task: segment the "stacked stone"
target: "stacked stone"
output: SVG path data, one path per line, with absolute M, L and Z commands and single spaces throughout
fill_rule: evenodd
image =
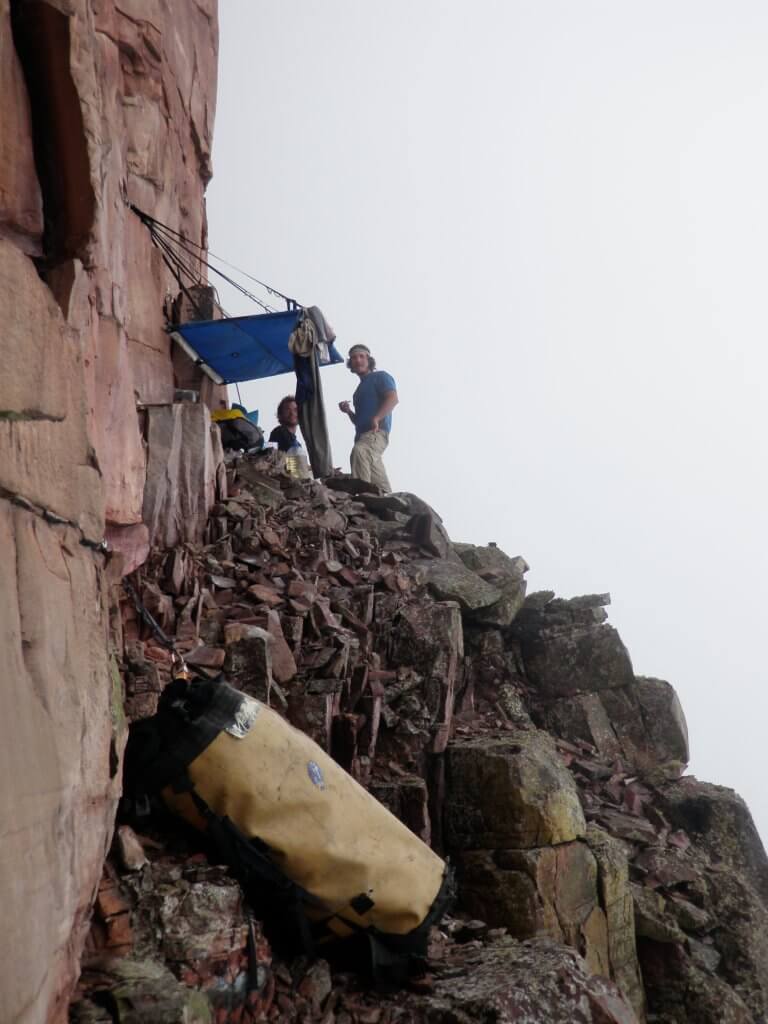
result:
M 768 1002 L 768 946 L 765 939 L 768 922 L 768 861 L 746 806 L 733 792 L 683 775 L 689 758 L 687 727 L 673 686 L 663 680 L 635 676 L 628 654 L 616 630 L 605 622 L 609 595 L 591 595 L 566 601 L 543 592 L 529 595 L 505 638 L 510 655 L 527 682 L 527 702 L 532 718 L 550 734 L 577 787 L 587 824 L 586 840 L 597 860 L 610 949 L 618 944 L 618 957 L 626 966 L 612 972 L 628 996 L 637 991 L 629 975 L 637 973 L 627 959 L 633 920 L 647 1008 L 658 1020 L 681 1022 L 754 1021 L 764 1019 Z
M 341 477 L 322 483 L 297 481 L 284 472 L 284 455 L 275 453 L 237 460 L 230 468 L 229 498 L 213 507 L 204 548 L 182 545 L 168 552 L 156 552 L 142 571 L 137 585 L 144 605 L 196 673 L 213 678 L 222 673 L 238 688 L 267 702 L 324 747 L 359 781 L 372 784 L 377 796 L 428 842 L 432 834 L 428 784 L 432 757 L 444 751 L 450 734 L 456 688 L 463 666 L 461 610 L 458 603 L 430 598 L 423 585 L 423 565 L 434 556 L 436 539 L 450 547 L 438 516 L 412 495 L 379 495 L 371 485 Z M 127 600 L 123 600 L 127 715 L 132 720 L 152 714 L 171 670 L 171 656 Z

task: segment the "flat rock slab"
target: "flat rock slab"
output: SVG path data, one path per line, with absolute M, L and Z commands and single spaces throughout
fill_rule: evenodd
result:
M 201 667 L 213 669 L 221 669 L 226 659 L 226 653 L 225 648 L 202 645 L 187 654 L 185 659 L 188 664 Z
M 462 543 L 458 543 L 453 546 L 466 567 L 478 573 L 488 571 L 497 572 L 511 577 L 520 579 L 530 569 L 528 563 L 520 556 L 510 557 L 494 543 L 484 546 Z
M 322 483 L 328 488 L 335 491 L 339 491 L 353 495 L 360 495 L 365 493 L 375 495 L 380 495 L 384 493 L 378 485 L 350 476 L 345 475 L 325 478 Z
M 440 600 L 456 600 L 465 611 L 474 611 L 495 604 L 502 596 L 501 591 L 487 583 L 474 572 L 457 562 L 440 560 L 440 561 L 425 561 L 418 563 L 425 581 Z
M 394 494 L 384 495 L 361 493 L 356 497 L 368 510 L 378 514 L 385 511 L 389 511 L 405 513 L 409 513 L 410 509 L 410 505 L 405 499 Z

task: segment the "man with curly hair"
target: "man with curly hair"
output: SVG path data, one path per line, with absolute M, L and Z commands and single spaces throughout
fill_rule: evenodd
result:
M 298 420 L 298 406 L 294 395 L 288 395 L 283 398 L 278 405 L 276 414 L 279 426 L 274 428 L 269 437 L 269 441 L 277 444 L 280 451 L 287 452 L 291 450 L 303 451 L 297 435 Z

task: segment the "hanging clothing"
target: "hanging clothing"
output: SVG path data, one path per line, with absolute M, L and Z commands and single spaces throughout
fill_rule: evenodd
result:
M 312 381 L 312 393 L 303 401 L 299 403 L 299 424 L 306 443 L 313 474 L 317 478 L 331 476 L 333 464 L 322 390 L 322 386 L 316 354 L 314 351 L 306 360 L 299 356 L 294 357 L 297 361 L 301 360 L 308 365 Z M 297 388 L 297 403 L 299 398 Z
M 306 445 L 314 477 L 323 477 L 332 474 L 333 464 L 319 370 L 322 352 L 328 361 L 337 361 L 339 357 L 332 345 L 335 335 L 318 308 L 313 306 L 302 310 L 299 320 L 288 341 L 288 347 L 293 354 L 297 380 L 296 400 L 299 408 L 299 422 Z

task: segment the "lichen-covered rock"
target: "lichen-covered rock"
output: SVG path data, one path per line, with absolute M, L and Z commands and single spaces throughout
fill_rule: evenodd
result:
M 635 926 L 626 855 L 620 845 L 599 829 L 590 826 L 587 833 L 588 843 L 578 841 L 532 850 L 471 851 L 457 855 L 462 906 L 471 914 L 496 927 L 504 926 L 513 937 L 520 939 L 544 936 L 577 949 L 584 958 L 590 972 L 614 979 L 640 1020 L 644 1020 L 644 998 L 635 945 Z
M 601 756 L 612 760 L 623 755 L 623 747 L 615 732 L 600 693 L 580 693 L 571 696 L 559 698 L 545 704 L 542 717 L 545 724 L 552 733 L 569 741 L 585 741 L 593 745 Z
M 695 886 L 688 886 L 693 897 L 713 922 L 704 937 L 711 951 L 717 954 L 715 965 L 708 965 L 692 955 L 700 970 L 717 975 L 726 980 L 738 997 L 748 1006 L 756 1021 L 768 1020 L 768 909 L 764 901 L 743 873 L 723 863 L 702 867 L 700 882 Z M 672 915 L 684 927 L 676 913 Z M 696 860 L 701 863 L 702 858 L 697 853 Z M 700 935 L 700 928 L 697 923 L 696 933 Z
M 605 913 L 607 930 L 607 955 L 610 975 L 635 1011 L 639 1021 L 645 1020 L 645 998 L 637 955 L 635 933 L 634 908 L 629 879 L 628 859 L 624 847 L 603 830 L 591 824 L 587 830 L 586 840 L 597 862 L 598 872 L 599 903 Z
M 661 805 L 674 826 L 683 829 L 695 838 L 716 864 L 720 862 L 726 869 L 742 874 L 768 906 L 768 857 L 743 798 L 728 788 L 700 781 L 691 775 L 677 782 L 665 785 L 662 790 Z
M 526 582 L 522 579 L 499 579 L 494 582 L 501 593 L 500 599 L 488 607 L 480 608 L 473 616 L 475 622 L 492 626 L 506 627 L 510 625 L 523 605 L 526 591 Z
M 499 589 L 487 583 L 478 575 L 459 562 L 437 560 L 418 564 L 424 579 L 440 601 L 457 601 L 464 611 L 473 611 L 493 605 L 498 602 L 502 595 Z
M 188 1021 L 184 1014 L 193 1011 L 203 1020 L 217 1020 L 239 1019 L 246 1009 L 256 1019 L 271 997 L 271 951 L 258 924 L 252 921 L 239 886 L 224 868 L 202 863 L 169 858 L 152 861 L 139 872 L 132 871 L 118 879 L 108 863 L 108 873 L 101 885 L 80 984 L 81 998 L 71 1016 L 76 1020 L 94 1000 L 113 1009 L 117 1020 L 137 1021 L 143 1018 L 146 1022 L 163 1021 Z
M 460 854 L 457 859 L 462 905 L 469 913 L 495 927 L 506 927 L 512 937 L 521 939 L 544 936 L 577 949 L 581 952 L 592 972 L 609 976 L 606 919 L 599 903 L 597 862 L 585 843 L 576 841 L 530 850 L 471 851 Z
M 453 545 L 462 561 L 468 568 L 480 574 L 491 573 L 521 579 L 529 568 L 528 564 L 522 556 L 509 557 L 503 550 L 493 543 L 483 546 L 460 543 Z
M 666 900 L 659 892 L 639 885 L 632 885 L 636 933 L 638 937 L 650 939 L 659 943 L 682 943 L 686 940 L 674 917 L 666 913 Z
M 459 563 L 459 557 L 454 548 L 440 515 L 425 501 L 414 494 L 403 492 L 395 497 L 406 502 L 411 515 L 403 531 L 419 546 L 436 557 Z
M 479 1020 L 495 1024 L 600 1024 L 637 1024 L 637 1018 L 629 1005 L 610 981 L 589 975 L 575 953 L 544 939 L 519 943 L 514 942 L 473 952 L 467 955 L 462 964 L 438 977 L 433 996 L 409 1001 L 419 1015 L 416 1020 L 425 1024 L 476 1024 Z
M 636 693 L 650 747 L 657 752 L 658 762 L 676 760 L 687 764 L 690 758 L 687 725 L 684 713 L 676 692 L 669 682 L 659 679 L 639 676 L 636 680 Z
M 527 676 L 543 698 L 550 699 L 569 696 L 581 692 L 595 692 L 631 684 L 634 678 L 629 655 L 616 630 L 611 625 L 598 624 L 549 628 L 523 635 L 521 646 Z
M 581 693 L 555 700 L 544 710 L 544 719 L 555 734 L 572 741 L 583 740 L 593 744 L 601 755 L 609 759 L 622 758 L 625 763 L 637 770 L 648 772 L 673 762 L 685 765 L 689 758 L 687 727 L 680 703 L 672 686 L 663 680 L 640 677 L 627 685 L 605 689 L 598 693 Z
M 452 849 L 524 849 L 572 841 L 585 835 L 586 823 L 573 779 L 563 764 L 549 735 L 539 730 L 520 730 L 510 733 L 509 738 L 466 740 L 450 744 L 447 753 L 447 788 L 451 795 L 445 810 L 446 841 Z
M 109 973 L 111 985 L 97 1000 L 87 999 L 73 1006 L 70 1018 L 73 1024 L 92 1024 L 103 1019 L 121 1024 L 214 1024 L 214 1010 L 205 995 L 180 983 L 166 967 L 154 960 L 126 958 L 107 961 L 103 966 Z M 107 1017 L 98 1016 L 101 1006 L 106 1007 Z
M 697 964 L 683 946 L 655 942 L 644 938 L 639 940 L 638 950 L 649 1003 L 649 1010 L 660 1024 L 758 1024 L 765 1016 L 754 1016 L 745 1002 L 727 981 Z

